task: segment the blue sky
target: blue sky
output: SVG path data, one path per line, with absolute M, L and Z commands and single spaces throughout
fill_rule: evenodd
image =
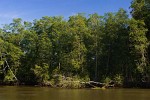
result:
M 63 16 L 66 18 L 72 15 L 79 13 L 84 13 L 88 14 L 97 13 L 101 15 L 102 15 L 107 12 L 114 12 L 118 11 L 119 8 L 123 8 L 128 11 L 129 11 L 129 7 L 132 0 L 0 0 L 0 25 L 5 24 L 7 24 L 11 22 L 13 18 L 21 18 L 26 21 L 31 21 L 35 19 L 38 19 L 44 16 Z

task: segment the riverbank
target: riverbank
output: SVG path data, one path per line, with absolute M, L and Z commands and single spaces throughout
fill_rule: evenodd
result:
M 17 83 L 10 82 L 9 84 L 1 83 L 0 82 L 0 86 L 27 86 L 40 87 L 44 87 L 59 88 L 74 89 L 82 89 L 86 88 L 91 89 L 101 89 L 116 88 L 123 88 L 123 87 L 115 85 L 116 84 L 109 84 L 97 82 L 91 81 L 87 82 L 73 81 L 64 81 L 62 84 L 62 82 L 55 84 L 54 84 L 50 82 L 37 84 L 27 84 L 16 82 Z
M 20 80 L 6 82 L 0 81 L 0 85 L 3 86 L 33 86 L 44 87 L 61 88 L 76 89 L 87 88 L 96 89 L 100 89 L 117 88 L 148 88 L 149 90 L 150 86 L 150 82 L 120 82 L 113 80 L 109 80 L 109 82 L 107 78 L 107 81 L 103 82 L 89 81 L 89 79 L 87 78 L 83 78 L 76 76 L 68 77 L 61 75 L 53 75 L 53 76 L 50 80 L 46 80 L 45 82 L 45 80 L 37 82 L 31 83 L 33 82 L 26 82 L 26 83 L 19 81 Z
M 86 88 L 93 89 L 109 89 L 124 88 L 137 88 L 146 89 L 150 89 L 150 83 L 142 82 L 144 83 L 133 83 L 135 82 L 126 83 L 125 85 L 121 85 L 123 86 L 113 83 L 109 83 L 109 84 L 97 82 L 92 81 L 86 82 L 75 81 L 72 81 L 68 82 L 64 82 L 63 84 L 61 83 L 53 84 L 49 82 L 45 83 L 37 84 L 27 84 L 19 83 L 15 82 L 17 83 L 12 83 L 10 82 L 9 84 L 1 83 L 0 82 L 0 86 L 25 86 L 40 87 L 46 87 L 55 88 L 59 88 L 74 89 L 82 89 Z
M 21 83 L 18 81 L 19 82 L 15 81 L 17 82 L 2 83 L 1 81 L 0 85 L 3 86 L 31 86 L 46 87 L 57 88 L 61 88 L 76 89 L 90 88 L 94 89 L 95 88 L 114 88 L 116 85 L 113 83 L 112 82 L 108 84 L 104 83 L 97 82 L 93 81 L 87 81 L 87 82 L 76 80 L 73 79 L 68 77 L 68 78 L 64 80 L 60 80 L 59 78 L 59 80 L 55 80 L 53 79 L 50 81 L 45 82 L 37 84 L 27 84 Z

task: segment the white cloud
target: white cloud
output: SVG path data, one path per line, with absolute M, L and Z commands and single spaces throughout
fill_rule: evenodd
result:
M 20 17 L 20 14 L 16 12 L 8 12 L 4 13 L 0 13 L 0 18 L 2 18 L 11 19 Z
M 14 18 L 21 18 L 22 14 L 23 13 L 15 12 L 7 12 L 3 13 L 5 12 L 0 12 L 0 28 L 4 26 L 3 25 L 11 23 Z

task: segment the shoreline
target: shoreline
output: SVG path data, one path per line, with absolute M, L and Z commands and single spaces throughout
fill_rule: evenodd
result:
M 94 87 L 90 87 L 84 84 L 83 86 L 83 83 L 81 87 L 61 87 L 56 85 L 52 86 L 53 85 L 49 85 L 41 84 L 43 85 L 37 84 L 21 84 L 17 83 L 9 84 L 0 83 L 0 87 L 3 86 L 11 86 L 26 87 L 47 87 L 52 88 L 67 89 L 150 89 L 150 84 L 149 86 L 150 83 L 147 84 L 147 86 L 142 86 L 134 84 L 134 86 L 116 86 L 118 85 L 110 86 L 106 86 L 106 85 L 101 87 L 95 86 Z

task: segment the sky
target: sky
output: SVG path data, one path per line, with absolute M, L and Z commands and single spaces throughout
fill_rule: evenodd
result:
M 104 15 L 104 13 L 111 12 L 116 12 L 120 9 L 118 8 L 123 8 L 127 11 L 129 12 L 130 11 L 129 7 L 132 0 L 0 0 L 0 26 L 4 25 L 2 24 L 7 24 L 11 23 L 13 18 L 21 18 L 25 21 L 32 21 L 35 19 L 39 19 L 44 16 L 64 16 L 64 18 L 68 18 L 70 16 L 74 15 L 78 13 L 82 13 L 89 14 L 97 13 L 101 15 Z

